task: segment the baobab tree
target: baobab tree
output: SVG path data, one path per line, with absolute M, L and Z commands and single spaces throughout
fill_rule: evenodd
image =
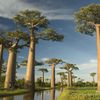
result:
M 47 73 L 48 72 L 47 68 L 39 68 L 38 72 L 39 71 L 43 72 L 42 73 L 43 80 L 42 81 L 44 85 L 44 73 Z
M 77 25 L 77 31 L 84 34 L 93 36 L 95 31 L 96 33 L 96 42 L 97 46 L 98 58 L 98 88 L 97 89 L 100 93 L 100 4 L 93 4 L 89 5 L 80 9 L 80 10 L 75 13 L 75 18 Z
M 66 63 L 63 68 L 62 66 L 61 69 L 65 69 L 67 71 L 68 77 L 68 82 L 67 86 L 70 87 L 72 86 L 72 78 L 73 70 L 79 70 L 79 68 L 75 66 L 77 65 L 75 64 Z
M 55 86 L 55 66 L 64 62 L 60 59 L 54 58 L 52 58 L 45 61 L 45 63 L 49 65 L 49 67 L 50 65 L 52 70 L 51 77 L 51 88 L 53 88 L 54 90 Z
M 28 58 L 27 69 L 26 73 L 25 82 L 26 88 L 33 88 L 33 92 L 35 88 L 35 69 L 34 71 L 35 67 L 35 53 L 36 43 L 39 42 L 40 39 L 45 40 L 60 41 L 62 41 L 64 37 L 63 36 L 63 35 L 58 34 L 56 31 L 50 28 L 48 28 L 48 21 L 45 16 L 42 15 L 39 11 L 29 10 L 24 10 L 26 11 L 22 11 L 14 17 L 15 22 L 20 25 L 24 27 L 26 27 L 26 28 L 30 33 L 30 42 L 29 51 Z
M 18 49 L 21 49 L 25 46 L 27 46 L 29 41 L 28 40 L 29 37 L 28 34 L 22 32 L 18 30 L 17 31 L 9 32 L 7 33 L 7 37 L 9 41 L 7 44 L 8 53 L 9 53 L 7 65 L 6 75 L 5 79 L 4 88 L 9 88 L 14 86 L 15 82 L 16 67 L 16 61 L 17 63 L 16 59 L 17 57 L 17 53 Z M 22 43 L 21 44 L 19 43 L 21 40 Z
M 59 72 L 56 74 L 60 76 L 61 84 L 62 87 L 63 85 L 63 77 L 65 73 L 63 72 Z
M 8 41 L 6 38 L 5 32 L 0 32 L 0 78 L 1 76 L 2 70 L 3 58 L 3 54 L 4 46 L 6 48 Z
M 76 81 L 74 80 L 78 77 L 74 75 L 72 77 L 74 84 Z
M 93 80 L 93 85 L 95 83 L 95 79 L 94 78 L 96 74 L 97 73 L 93 72 L 89 74 L 91 75 L 89 76 L 91 76 Z

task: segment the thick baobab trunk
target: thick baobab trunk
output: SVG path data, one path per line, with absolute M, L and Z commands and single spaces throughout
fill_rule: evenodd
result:
M 67 86 L 70 87 L 70 72 L 68 70 L 68 81 Z
M 35 38 L 31 33 L 30 38 L 30 44 L 29 51 L 28 60 L 26 73 L 25 82 L 25 87 L 28 88 L 33 89 L 34 92 L 35 86 Z
M 73 82 L 72 71 L 71 73 L 70 71 L 70 85 L 72 88 Z
M 51 82 L 51 88 L 53 88 L 54 90 L 55 86 L 55 65 L 53 63 L 52 66 L 51 65 L 52 69 Z
M 95 83 L 95 80 L 93 76 L 93 83 Z
M 3 56 L 3 46 L 4 45 L 0 44 L 0 80 L 1 78 L 1 72 L 2 68 Z
M 12 49 L 9 49 L 9 53 L 7 65 L 6 75 L 5 80 L 4 88 L 12 88 L 14 86 L 15 82 L 16 68 L 16 50 Z
M 100 93 L 100 24 L 96 24 L 96 36 L 97 48 L 98 60 L 98 87 L 97 89 Z
M 71 72 L 69 72 L 69 79 L 70 83 L 69 81 L 70 87 L 72 86 L 71 79 Z

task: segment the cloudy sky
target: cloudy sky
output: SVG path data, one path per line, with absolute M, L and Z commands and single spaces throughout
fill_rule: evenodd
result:
M 95 36 L 91 37 L 92 36 L 83 35 L 77 32 L 76 33 L 75 26 L 74 13 L 80 9 L 80 7 L 83 7 L 93 3 L 98 4 L 100 4 L 100 0 L 0 0 L 0 30 L 12 30 L 14 26 L 14 24 L 12 20 L 13 16 L 17 14 L 19 11 L 27 9 L 39 10 L 40 11 L 50 20 L 50 26 L 52 27 L 58 32 L 64 35 L 65 37 L 63 42 L 59 42 L 41 41 L 40 42 L 37 46 L 36 51 L 36 59 L 41 60 L 43 60 L 49 58 L 60 58 L 70 63 L 76 63 L 80 70 L 74 73 L 77 75 L 77 76 L 83 79 L 87 80 L 91 80 L 90 76 L 89 75 L 90 72 L 97 72 L 97 60 L 96 43 Z M 28 53 L 28 49 L 24 49 L 21 53 L 18 54 L 18 61 L 20 61 L 26 58 L 27 58 Z M 18 76 L 23 77 L 25 73 L 25 67 L 24 67 L 18 70 Z M 49 69 L 49 73 L 45 76 L 50 77 L 51 72 L 50 74 L 51 68 L 47 66 L 45 66 Z M 56 66 L 56 72 L 60 72 L 61 71 L 58 66 L 57 68 Z M 36 76 L 38 77 L 42 74 L 36 72 Z M 5 58 L 7 58 L 6 53 L 4 55 Z M 37 69 L 39 68 L 38 66 Z

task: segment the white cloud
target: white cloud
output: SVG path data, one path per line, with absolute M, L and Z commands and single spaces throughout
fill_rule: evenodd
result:
M 45 8 L 45 9 L 41 6 L 36 7 L 38 6 L 34 4 L 34 5 L 29 4 L 31 3 L 26 3 L 22 2 L 19 0 L 6 0 L 8 1 L 4 0 L 0 0 L 0 16 L 11 18 L 16 15 L 19 11 L 27 9 L 32 9 L 41 11 L 44 15 L 46 15 L 48 19 L 54 19 L 52 20 L 56 19 L 71 20 L 73 19 L 71 12 L 72 14 L 73 10 L 71 9 L 66 9 L 68 8 L 64 9 L 59 9 L 49 10 Z
M 42 57 L 41 61 L 45 62 L 45 61 L 49 59 L 50 58 L 45 58 L 47 57 L 43 58 Z
M 96 67 L 97 69 L 97 60 L 95 59 L 91 59 L 86 63 L 80 64 L 77 66 L 81 69 L 91 69 Z

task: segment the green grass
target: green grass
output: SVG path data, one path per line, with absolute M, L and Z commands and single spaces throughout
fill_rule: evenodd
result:
M 0 96 L 7 96 L 12 95 L 16 95 L 19 94 L 17 95 L 29 92 L 29 90 L 25 89 L 18 89 L 14 90 L 0 90 Z
M 94 88 L 92 89 L 93 88 L 89 89 L 83 88 L 79 88 L 67 89 L 67 88 L 58 96 L 58 100 L 100 100 L 100 93 L 96 92 L 96 90 Z

